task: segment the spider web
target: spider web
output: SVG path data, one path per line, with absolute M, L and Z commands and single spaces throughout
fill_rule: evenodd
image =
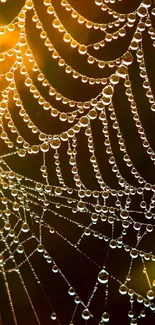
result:
M 154 170 L 155 156 L 152 134 L 155 108 L 153 72 L 154 67 L 150 63 L 154 54 L 155 41 L 154 22 L 155 10 L 153 2 L 146 0 L 136 2 L 108 0 L 96 0 L 89 3 L 61 0 L 23 1 L 10 12 L 11 1 L 1 1 L 2 21 L 8 12 L 8 22 L 0 26 L 1 47 L 0 52 L 0 143 L 1 147 L 0 166 L 0 225 L 0 251 L 1 311 L 2 324 L 60 324 L 64 325 L 89 324 L 142 324 L 153 320 L 155 308 L 154 297 L 155 278 L 154 267 L 155 257 L 153 243 L 154 238 L 155 200 Z M 115 54 L 120 47 L 119 55 Z

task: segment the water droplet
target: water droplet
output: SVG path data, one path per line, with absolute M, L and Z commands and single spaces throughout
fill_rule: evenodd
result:
M 84 309 L 82 312 L 82 318 L 85 320 L 89 320 L 90 318 L 90 313 L 88 309 Z
M 105 284 L 108 282 L 109 277 L 109 273 L 104 269 L 103 270 L 99 272 L 98 276 L 98 280 L 100 283 Z

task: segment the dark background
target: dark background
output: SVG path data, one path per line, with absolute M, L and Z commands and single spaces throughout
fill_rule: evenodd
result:
M 44 218 L 45 222 L 54 227 L 63 237 L 56 234 L 51 235 L 47 229 L 43 229 L 43 240 L 44 246 L 60 269 L 82 299 L 86 304 L 93 290 L 97 275 L 105 260 L 108 248 L 108 243 L 93 236 L 84 236 L 79 247 L 87 256 L 82 255 L 75 247 L 68 244 L 67 239 L 74 245 L 83 231 L 73 223 L 46 211 Z M 50 316 L 53 306 L 62 325 L 69 325 L 75 308 L 74 298 L 68 295 L 68 286 L 59 272 L 56 274 L 52 272 L 52 265 L 47 263 L 42 254 L 36 252 L 30 259 L 36 273 L 41 283 L 41 287 L 37 283 L 27 262 L 20 269 L 26 286 L 41 323 L 45 325 L 51 324 Z M 65 74 L 64 68 L 58 67 L 57 60 L 52 59 L 51 54 L 43 44 L 32 20 L 32 11 L 27 13 L 26 24 L 26 30 L 29 44 L 43 73 L 57 91 L 73 100 L 80 101 L 87 101 L 96 96 L 102 91 L 103 86 L 84 84 L 80 82 L 80 77 L 76 80 Z M 144 179 L 149 183 L 154 184 L 155 180 L 154 165 L 144 149 L 134 123 L 127 98 L 124 93 L 123 81 L 119 82 L 115 89 L 114 101 L 115 111 L 120 124 L 120 128 L 133 164 Z M 68 64 L 78 71 L 91 77 L 109 77 L 116 68 L 99 69 L 96 64 L 90 66 L 86 60 L 86 56 L 81 56 L 62 41 L 62 37 L 57 30 L 52 27 L 52 16 L 47 15 L 42 0 L 34 0 L 35 8 L 52 43 Z M 50 111 L 44 111 L 37 103 L 24 85 L 24 78 L 16 71 L 16 83 L 27 113 L 43 133 L 58 134 L 68 129 L 70 125 L 50 116 Z M 146 98 L 135 57 L 135 53 L 133 50 L 133 63 L 129 70 L 133 90 L 141 120 L 151 146 L 155 150 L 154 128 L 155 118 Z M 16 273 L 11 273 L 7 276 L 18 324 L 25 325 L 29 323 L 33 325 L 37 324 L 35 317 Z M 103 38 L 103 33 L 97 30 L 89 30 L 70 17 L 70 13 L 60 6 L 60 1 L 53 0 L 52 3 L 63 24 L 73 37 L 83 44 L 87 44 L 99 41 Z M 110 315 L 110 324 L 130 324 L 127 314 L 130 309 L 129 297 L 118 294 L 119 284 L 111 278 L 109 282 L 109 293 L 107 309 Z M 110 188 L 119 189 L 116 177 L 111 170 L 105 148 L 101 122 L 97 119 L 92 122 L 95 151 L 103 178 Z M 43 182 L 40 170 L 42 162 L 42 152 L 37 155 L 28 155 L 22 159 L 16 155 L 5 158 L 12 170 L 37 181 Z M 78 151 L 77 157 L 79 173 L 86 187 L 95 190 L 99 188 L 89 161 L 89 155 L 86 138 L 83 130 L 77 135 Z M 125 37 L 109 43 L 98 51 L 89 48 L 91 54 L 102 60 L 113 60 L 120 56 L 127 50 L 138 21 L 136 21 L 135 26 L 127 29 L 127 33 Z M 110 250 L 107 262 L 107 271 L 113 276 L 124 282 L 129 268 L 131 258 L 128 253 L 121 249 Z M 70 0 L 70 4 L 82 15 L 93 21 L 100 23 L 112 21 L 112 17 L 101 11 L 99 7 L 95 6 L 93 1 Z M 132 185 L 138 186 L 122 159 L 123 155 L 119 150 L 116 132 L 112 127 L 112 122 L 107 112 L 111 140 L 115 158 L 124 178 Z M 149 288 L 146 278 L 142 271 L 142 264 L 140 259 L 134 261 L 132 271 L 132 279 L 128 286 L 145 297 Z M 143 45 L 147 70 L 153 92 L 155 96 L 155 77 L 154 50 L 147 31 L 143 31 Z M 90 310 L 94 317 L 90 319 L 87 323 L 92 325 L 98 324 L 104 311 L 105 285 L 100 285 L 90 305 Z M 16 16 L 23 5 L 24 1 L 7 0 L 6 4 L 0 4 L 0 16 L 1 24 L 7 24 Z M 14 324 L 2 275 L 0 273 L 0 308 L 3 325 L 9 325 Z M 18 111 L 10 99 L 9 109 L 16 126 L 25 140 L 31 144 L 38 143 L 37 137 L 33 135 L 19 116 Z M 62 215 L 87 227 L 90 222 L 90 214 L 78 212 L 74 214 L 71 209 L 60 206 L 59 210 L 51 204 L 52 209 L 57 211 Z M 74 187 L 67 154 L 67 144 L 63 143 L 60 150 L 60 158 L 63 177 L 68 187 Z M 48 95 L 48 91 L 36 80 L 36 73 L 32 73 L 30 68 L 29 72 L 42 95 L 61 111 L 72 111 L 68 105 L 64 105 Z M 124 0 L 108 6 L 120 13 L 129 13 L 136 9 L 141 1 Z M 57 186 L 58 182 L 55 171 L 53 152 L 49 151 L 46 156 L 50 184 Z M 154 232 L 147 235 L 141 243 L 139 249 L 154 253 Z M 111 236 L 111 225 L 100 221 L 91 228 L 107 236 Z M 136 231 L 131 227 L 128 232 L 125 243 L 133 247 L 136 243 Z M 146 318 L 138 320 L 138 324 L 154 324 L 155 320 L 154 314 L 146 308 Z M 86 323 L 81 317 L 83 307 L 79 305 L 75 314 L 74 325 L 81 325 Z M 152 261 L 145 262 L 151 282 L 155 279 L 155 267 Z M 132 197 L 132 210 L 140 210 L 139 203 L 139 196 Z M 30 253 L 36 245 L 36 240 L 31 239 L 26 247 L 26 254 Z M 118 222 L 115 227 L 115 239 L 121 235 L 122 227 Z M 143 307 L 134 300 L 135 315 L 137 315 Z M 1 155 L 10 152 L 1 140 Z M 31 203 L 31 210 L 41 215 L 41 209 L 37 208 Z M 0 43 L 0 51 L 4 51 L 9 45 L 9 41 L 4 44 Z M 139 214 L 133 213 L 134 220 L 144 222 Z M 146 202 L 150 201 L 151 193 L 145 193 Z M 37 223 L 33 230 L 36 236 L 38 235 L 38 228 Z M 4 120 L 4 128 L 8 129 Z M 13 34 L 16 41 L 17 35 Z M 1 89 L 5 86 L 1 83 Z M 60 199 L 60 203 L 66 202 Z M 19 257 L 15 256 L 17 262 Z M 95 204 L 95 199 L 91 200 Z M 45 293 L 49 300 L 45 298 Z

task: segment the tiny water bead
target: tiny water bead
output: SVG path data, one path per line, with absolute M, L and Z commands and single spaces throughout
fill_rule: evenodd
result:
M 129 215 L 129 214 L 128 210 L 126 210 L 122 209 L 120 213 L 121 218 L 125 220 L 128 219 Z
M 88 309 L 84 309 L 82 312 L 82 318 L 87 321 L 88 320 L 90 319 L 91 315 L 89 310 Z
M 136 259 L 138 257 L 138 253 L 137 249 L 131 249 L 130 254 L 130 256 L 134 259 Z
M 26 222 L 22 224 L 21 230 L 26 233 L 29 231 L 29 226 Z
M 109 322 L 110 318 L 109 314 L 106 312 L 105 311 L 102 315 L 101 320 L 105 322 L 105 323 Z
M 24 251 L 24 246 L 20 244 L 19 246 L 18 244 L 17 251 L 18 253 L 22 254 Z
M 80 304 L 81 301 L 79 296 L 75 296 L 74 301 L 77 305 Z
M 109 278 L 109 273 L 105 270 L 104 269 L 100 271 L 98 275 L 98 279 L 99 283 L 106 284 L 108 282 Z
M 147 297 L 149 300 L 153 300 L 155 298 L 155 294 L 153 290 L 149 290 L 147 293 Z
M 123 55 L 122 59 L 122 63 L 128 66 L 129 65 L 131 65 L 133 61 L 133 55 L 128 51 Z
M 87 47 L 84 45 L 80 45 L 78 49 L 78 51 L 81 55 L 85 55 L 87 52 Z
M 56 313 L 54 311 L 51 315 L 51 320 L 56 320 L 57 318 Z
M 134 316 L 134 314 L 133 310 L 130 310 L 128 313 L 128 317 L 131 318 L 135 317 Z
M 123 285 L 123 284 L 119 287 L 119 291 L 121 295 L 126 295 L 128 290 L 126 286 L 127 285 Z
M 38 252 L 41 253 L 44 251 L 44 246 L 42 244 L 38 244 L 37 249 Z
M 68 293 L 70 296 L 74 296 L 75 294 L 75 289 L 72 287 L 71 286 L 68 290 Z
M 119 77 L 124 78 L 127 76 L 128 72 L 128 70 L 126 66 L 125 65 L 121 65 L 121 66 L 117 68 L 116 72 Z
M 114 90 L 112 86 L 106 86 L 103 90 L 102 92 L 104 96 L 108 98 L 111 97 L 112 97 Z
M 89 120 L 87 116 L 84 116 L 80 118 L 79 122 L 80 126 L 85 127 L 87 127 L 89 123 Z

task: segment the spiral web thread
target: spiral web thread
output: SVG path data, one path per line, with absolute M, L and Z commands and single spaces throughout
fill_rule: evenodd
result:
M 124 93 L 129 102 L 133 119 L 143 146 L 152 162 L 155 163 L 155 155 L 141 122 L 133 92 L 129 72 L 133 62 L 133 56 L 135 52 L 144 91 L 152 112 L 155 112 L 155 101 L 146 68 L 143 47 L 143 32 L 146 31 L 152 43 L 152 52 L 155 46 L 155 34 L 153 23 L 155 12 L 154 4 L 149 0 L 143 0 L 133 13 L 121 14 L 111 9 L 111 5 L 117 3 L 117 0 L 95 0 L 93 4 L 113 18 L 111 23 L 97 23 L 87 19 L 74 9 L 68 1 L 62 0 L 61 5 L 76 21 L 87 29 L 99 30 L 103 32 L 103 40 L 92 44 L 84 45 L 79 43 L 63 25 L 51 0 L 43 0 L 42 4 L 46 14 L 51 16 L 52 28 L 57 29 L 66 47 L 70 47 L 76 50 L 79 56 L 85 56 L 90 67 L 96 63 L 101 70 L 107 67 L 114 69 L 108 78 L 92 78 L 73 69 L 61 56 L 50 40 L 37 13 L 35 2 L 27 0 L 21 10 L 11 23 L 0 27 L 0 36 L 10 33 L 19 32 L 16 44 L 10 49 L 0 53 L 0 64 L 12 59 L 11 68 L 0 75 L 4 86 L 0 94 L 0 117 L 1 139 L 4 143 L 7 153 L 0 156 L 1 206 L 0 214 L 1 219 L 0 239 L 1 243 L 0 264 L 0 271 L 6 290 L 14 324 L 19 324 L 13 296 L 10 287 L 10 273 L 16 273 L 16 281 L 20 282 L 34 315 L 35 323 L 41 324 L 39 313 L 31 297 L 21 270 L 24 265 L 28 265 L 35 280 L 50 307 L 49 320 L 57 324 L 66 324 L 61 317 L 61 305 L 60 311 L 56 312 L 33 264 L 34 255 L 45 260 L 51 272 L 57 276 L 61 277 L 74 304 L 73 310 L 69 311 L 70 317 L 70 324 L 76 324 L 76 315 L 80 313 L 81 323 L 104 324 L 111 321 L 111 316 L 109 312 L 109 286 L 111 282 L 117 282 L 119 294 L 127 297 L 130 305 L 127 319 L 130 324 L 138 324 L 141 319 L 147 317 L 147 309 L 153 314 L 155 310 L 154 297 L 155 280 L 151 280 L 147 266 L 147 261 L 154 265 L 155 257 L 152 251 L 139 250 L 139 246 L 144 237 L 150 238 L 154 232 L 154 218 L 155 186 L 147 182 L 136 169 L 130 157 L 121 132 L 113 100 L 115 90 L 121 81 L 124 85 Z M 26 29 L 26 23 L 27 17 L 31 12 L 33 25 L 39 30 L 40 36 L 46 48 L 51 54 L 51 60 L 55 60 L 62 69 L 74 79 L 79 79 L 83 84 L 96 85 L 102 85 L 102 90 L 96 97 L 84 102 L 78 102 L 64 96 L 55 89 L 45 77 L 29 44 Z M 80 256 L 96 267 L 96 280 L 87 301 L 84 300 L 62 270 L 45 245 L 45 238 L 48 234 L 52 246 L 53 235 L 59 237 Z M 32 121 L 26 110 L 26 103 L 22 102 L 16 80 L 16 72 L 20 73 L 24 79 L 25 86 L 37 102 L 41 110 L 51 112 L 51 120 L 59 119 L 62 124 L 68 121 L 68 129 L 58 134 L 46 134 Z M 117 189 L 110 188 L 103 179 L 95 152 L 95 145 L 92 129 L 92 122 L 97 119 L 102 126 L 103 137 L 109 164 L 118 184 Z M 83 183 L 78 166 L 77 156 L 78 152 L 77 138 L 81 132 L 86 139 L 92 167 L 98 185 L 97 190 L 91 190 Z M 89 48 L 93 47 L 97 51 L 116 39 L 125 37 L 127 28 L 135 29 L 127 51 L 120 57 L 112 61 L 103 61 L 89 54 Z M 39 169 L 42 176 L 42 183 L 17 173 L 9 165 L 13 156 L 17 156 L 21 162 L 29 155 L 36 157 L 42 155 L 42 164 Z M 129 266 L 125 279 L 121 280 L 108 271 L 108 258 L 112 251 L 121 249 L 125 251 L 130 260 Z M 112 121 L 122 158 L 135 181 L 135 185 L 130 185 L 123 176 L 117 165 L 111 142 L 107 113 Z M 103 265 L 99 264 L 82 249 L 81 243 L 91 237 L 94 237 L 108 248 L 103 259 Z M 144 296 L 132 288 L 130 284 L 132 277 L 132 268 L 136 259 L 141 260 L 141 269 L 147 281 L 148 289 Z M 20 133 L 11 114 L 10 106 L 14 105 L 20 117 L 31 132 L 32 139 L 30 145 Z M 77 229 L 78 238 L 76 241 L 66 237 L 52 223 L 53 217 L 73 226 Z M 60 102 L 64 108 L 63 112 L 46 100 L 38 89 L 31 76 L 31 72 L 37 75 L 38 82 L 48 90 L 50 96 Z M 67 146 L 67 155 L 74 186 L 68 188 L 64 174 L 61 148 L 65 142 Z M 53 185 L 49 180 L 49 167 L 46 160 L 49 151 L 54 159 L 58 186 Z M 102 310 L 101 315 L 95 315 L 91 306 L 100 287 L 103 291 Z M 95 226 L 100 223 L 111 225 L 111 234 L 96 230 Z M 132 246 L 125 243 L 130 228 L 135 230 L 135 240 Z M 140 202 L 139 209 L 132 209 L 132 202 L 136 198 Z M 134 304 L 136 300 L 141 307 L 139 313 L 135 315 Z M 115 237 L 115 229 L 118 223 L 121 230 L 119 236 Z M 150 204 L 145 199 L 146 193 L 150 194 Z M 145 222 L 137 221 L 137 216 Z M 118 30 L 114 32 L 109 32 L 114 28 Z M 34 135 L 38 139 L 33 142 Z M 85 216 L 89 223 L 85 224 Z

